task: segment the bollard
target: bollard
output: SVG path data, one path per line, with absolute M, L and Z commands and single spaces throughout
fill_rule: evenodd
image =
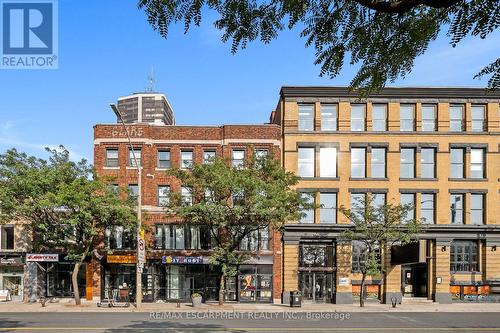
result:
M 179 308 L 180 308 L 180 299 L 177 299 L 176 307 Z
M 396 308 L 397 302 L 397 298 L 395 297 L 391 297 L 391 303 L 393 308 Z

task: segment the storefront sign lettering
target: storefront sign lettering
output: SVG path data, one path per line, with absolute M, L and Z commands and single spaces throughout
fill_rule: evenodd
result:
M 107 258 L 107 263 L 119 263 L 128 264 L 135 263 L 137 262 L 136 257 L 135 255 L 108 255 Z
M 22 259 L 19 257 L 13 257 L 11 258 L 0 258 L 0 264 L 5 264 L 9 265 L 16 264 L 22 264 Z
M 192 257 L 180 256 L 163 256 L 162 259 L 162 263 L 165 264 L 203 264 L 203 257 L 201 256 Z
M 59 260 L 59 255 L 57 254 L 37 254 L 29 253 L 27 254 L 26 255 L 26 261 L 29 262 L 58 262 Z
M 129 134 L 129 136 L 133 138 L 136 137 L 143 137 L 144 135 L 144 131 L 142 127 L 137 127 L 133 126 L 128 128 Z M 120 128 L 116 128 L 116 127 L 112 130 L 111 134 L 113 138 L 122 137 L 127 137 L 127 133 L 123 130 Z

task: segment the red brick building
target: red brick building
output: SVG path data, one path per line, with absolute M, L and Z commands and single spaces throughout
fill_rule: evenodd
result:
M 143 223 L 149 229 L 147 238 L 148 242 L 147 262 L 143 272 L 143 301 L 188 299 L 193 291 L 201 291 L 208 300 L 217 298 L 219 275 L 216 268 L 210 268 L 207 262 L 211 246 L 210 235 L 199 226 L 184 224 L 177 219 L 166 215 L 161 205 L 171 191 L 183 191 L 181 184 L 175 179 L 166 175 L 166 168 L 187 167 L 192 163 L 201 163 L 213 156 L 231 159 L 233 164 L 237 164 L 257 153 L 261 154 L 271 152 L 276 156 L 280 156 L 280 126 L 271 124 L 256 125 L 186 126 L 131 124 L 128 126 L 134 149 L 142 167 L 142 189 Z M 281 239 L 277 232 L 263 230 L 256 236 L 257 244 L 250 238 L 245 248 L 255 254 L 248 263 L 240 267 L 238 276 L 227 282 L 228 291 L 226 298 L 233 301 L 270 302 L 281 299 Z M 87 284 L 86 295 L 88 299 L 104 297 L 105 291 L 124 286 L 131 287 L 131 295 L 135 295 L 135 234 L 119 228 L 105 231 L 105 240 L 112 252 L 105 253 L 99 261 L 95 255 L 87 268 Z M 114 184 L 122 188 L 129 188 L 133 194 L 137 191 L 137 173 L 123 126 L 119 124 L 105 125 L 94 125 L 94 166 L 99 176 L 111 176 L 115 179 Z M 243 288 L 251 282 L 252 288 Z

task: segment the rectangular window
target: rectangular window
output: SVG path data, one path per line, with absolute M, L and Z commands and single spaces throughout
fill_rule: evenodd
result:
M 141 149 L 139 148 L 134 148 L 133 152 L 132 149 L 129 149 L 129 161 L 128 166 L 131 167 L 135 167 L 140 166 L 142 165 L 141 158 Z M 136 161 L 134 161 L 137 160 L 137 164 L 136 166 Z M 135 155 L 135 159 L 134 158 L 134 153 Z
M 314 217 L 315 213 L 314 207 L 312 208 L 302 209 L 300 223 L 314 223 Z M 304 199 L 307 204 L 314 204 L 314 193 L 313 193 L 303 192 L 305 193 L 301 193 L 302 198 Z
M 14 248 L 14 226 L 12 225 L 2 225 L 4 226 L 0 226 L 0 232 L 1 236 L 0 243 L 1 244 L 0 248 L 4 250 L 13 250 Z
M 366 127 L 366 121 L 365 123 L 366 115 L 366 105 L 364 104 L 351 104 L 351 131 L 365 131 Z
M 320 195 L 320 223 L 336 223 L 336 219 L 337 193 L 329 193 L 321 192 Z
M 107 246 L 111 249 L 117 249 L 121 250 L 126 249 L 131 249 L 135 247 L 135 234 L 134 230 L 126 229 L 122 226 L 112 226 L 105 229 L 106 242 Z
M 321 104 L 321 130 L 324 131 L 336 131 L 337 129 L 337 122 L 338 116 L 337 105 L 335 104 Z
M 436 106 L 434 105 L 424 105 L 426 104 L 422 105 L 422 123 L 421 130 L 424 131 L 435 131 L 436 129 Z
M 386 131 L 387 129 L 387 105 L 385 104 L 373 104 L 372 109 L 372 131 Z
M 133 200 L 138 200 L 139 191 L 138 189 L 138 185 L 136 184 L 129 184 L 128 186 L 129 194 L 129 198 Z
M 204 151 L 203 154 L 203 163 L 206 164 L 212 163 L 215 161 L 216 157 L 216 152 L 214 151 Z
M 449 124 L 451 133 L 452 132 L 462 132 L 464 129 L 464 106 L 462 105 L 450 105 L 449 114 L 450 112 L 450 120 Z
M 485 174 L 484 161 L 485 150 L 483 149 L 471 149 L 471 153 L 470 158 L 471 156 L 470 169 L 470 177 L 473 178 L 485 178 Z
M 192 205 L 193 201 L 192 193 L 191 188 L 183 186 L 181 188 L 181 194 L 182 202 L 186 205 Z
M 465 150 L 462 148 L 451 148 L 450 151 L 450 177 L 453 178 L 463 178 L 465 177 L 464 172 L 464 154 Z
M 337 148 L 331 148 L 322 147 L 320 150 L 320 177 L 337 177 Z
M 244 166 L 245 158 L 245 150 L 233 150 L 232 153 L 232 166 L 236 168 L 241 168 Z
M 464 224 L 464 194 L 451 194 L 450 197 L 450 219 L 452 224 Z
M 386 194 L 384 193 L 372 193 L 371 196 L 371 205 L 373 209 L 377 209 L 385 205 L 386 201 Z
M 485 200 L 484 199 L 484 194 L 471 194 L 470 197 L 470 213 L 471 211 L 470 220 L 471 218 L 470 223 L 474 225 L 483 225 L 484 223 L 484 211 L 485 213 L 484 204 Z
M 266 149 L 256 149 L 254 153 L 256 159 L 262 159 L 268 156 L 269 155 L 269 151 Z
M 181 163 L 180 168 L 183 169 L 191 169 L 193 165 L 193 152 L 190 150 L 181 150 Z
M 298 177 L 314 177 L 315 171 L 315 148 L 298 148 Z
M 106 159 L 105 166 L 108 167 L 118 167 L 119 165 L 119 156 L 118 149 L 106 149 Z
M 471 131 L 474 132 L 481 132 L 485 131 L 485 106 L 483 105 L 472 105 L 471 114 Z
M 269 234 L 268 227 L 262 227 L 258 229 L 250 231 L 242 240 L 240 243 L 239 249 L 243 251 L 248 251 L 269 250 Z
M 423 219 L 423 223 L 430 224 L 434 224 L 435 222 L 435 208 L 434 201 L 435 195 L 432 193 L 422 193 L 421 196 L 420 214 L 420 218 Z
M 298 130 L 301 131 L 313 131 L 314 129 L 314 105 L 310 104 L 300 104 L 298 107 Z
M 300 244 L 299 251 L 299 267 L 333 267 L 335 258 L 335 250 L 333 244 Z
M 171 167 L 171 162 L 170 151 L 166 150 L 159 150 L 157 153 L 158 160 L 157 163 L 158 168 L 163 169 L 167 169 Z
M 210 240 L 211 238 L 209 229 L 205 226 L 184 224 L 183 225 L 173 224 L 155 224 L 155 249 L 180 250 L 187 249 L 189 250 L 210 249 Z
M 351 148 L 351 177 L 354 178 L 365 178 L 366 176 L 366 149 L 364 148 Z
M 435 178 L 435 168 L 436 170 L 435 163 L 435 149 L 433 148 L 423 148 L 422 147 L 420 156 L 421 160 L 421 169 L 420 173 L 421 173 L 420 177 L 423 178 Z
M 450 261 L 450 271 L 455 272 L 474 272 L 479 271 L 478 260 L 478 245 L 476 241 L 455 240 L 451 242 Z
M 403 219 L 402 223 L 406 223 L 410 221 L 415 220 L 415 194 L 413 193 L 403 193 L 401 194 L 400 195 L 400 201 L 402 206 L 405 206 L 406 210 L 406 214 L 402 217 Z
M 164 185 L 159 185 L 158 188 L 158 206 L 159 206 L 163 207 L 168 205 L 169 204 L 170 186 Z
M 401 104 L 400 107 L 400 131 L 414 131 L 415 129 L 415 105 L 411 104 Z
M 384 148 L 372 148 L 371 151 L 371 177 L 374 178 L 385 178 L 386 176 L 386 149 Z
M 364 220 L 365 212 L 366 198 L 366 194 L 364 193 L 351 193 L 351 210 L 354 217 L 359 220 Z
M 415 178 L 415 149 L 413 148 L 401 148 L 400 157 L 400 177 L 403 178 L 409 179 L 410 178 Z

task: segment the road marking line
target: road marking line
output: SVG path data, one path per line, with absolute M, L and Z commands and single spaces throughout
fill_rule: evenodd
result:
M 500 327 L 483 328 L 479 327 L 463 327 L 459 328 L 445 327 L 423 327 L 419 328 L 395 327 L 352 328 L 348 327 L 342 328 L 334 328 L 330 327 L 324 328 L 320 327 L 316 328 L 299 328 L 295 327 L 291 328 L 284 328 L 280 327 L 272 328 L 264 328 L 226 327 L 177 327 L 173 328 L 165 327 L 137 327 L 133 328 L 127 327 L 122 328 L 118 327 L 75 327 L 71 328 L 65 327 L 1 327 L 0 331 L 8 331 L 12 330 L 17 331 L 38 331 L 45 330 L 62 331 L 60 330 L 71 331 L 83 330 L 87 331 L 108 330 L 142 330 L 152 330 L 173 331 L 196 330 L 229 331 L 237 330 L 256 331 L 277 331 L 281 330 L 290 331 L 341 331 L 371 331 L 375 330 L 380 331 L 426 331 L 430 330 L 439 331 L 496 331 L 500 332 Z

